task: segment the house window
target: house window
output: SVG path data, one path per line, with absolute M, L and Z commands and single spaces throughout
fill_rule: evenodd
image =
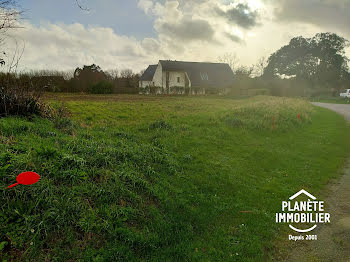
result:
M 180 77 L 177 77 L 177 83 L 180 83 Z
M 204 80 L 208 81 L 209 80 L 208 75 L 207 73 L 200 72 L 200 73 L 201 80 L 205 81 Z

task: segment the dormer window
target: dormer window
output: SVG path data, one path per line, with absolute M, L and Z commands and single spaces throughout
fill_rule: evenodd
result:
M 201 80 L 206 81 L 208 81 L 209 80 L 208 75 L 207 73 L 200 72 L 200 74 Z

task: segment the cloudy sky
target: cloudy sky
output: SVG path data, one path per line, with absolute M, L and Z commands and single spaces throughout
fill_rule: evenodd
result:
M 104 69 L 119 69 L 130 68 L 137 72 L 161 59 L 192 61 L 207 61 L 216 62 L 224 53 L 236 53 L 241 65 L 254 65 L 263 56 L 267 57 L 295 36 L 311 37 L 318 32 L 332 31 L 350 39 L 350 0 L 175 0 L 79 0 L 79 3 L 90 11 L 81 10 L 74 0 L 17 0 L 24 11 L 22 22 L 22 28 L 9 32 L 10 36 L 6 48 L 8 58 L 16 45 L 20 49 L 25 45 L 24 53 L 21 62 L 21 70 L 32 69 L 46 69 L 69 70 L 85 64 L 98 64 Z

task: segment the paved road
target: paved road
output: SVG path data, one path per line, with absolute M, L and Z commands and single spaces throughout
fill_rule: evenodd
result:
M 346 104 L 334 104 L 324 103 L 320 103 L 314 102 L 316 103 L 311 103 L 313 104 L 317 106 L 318 106 L 322 107 L 327 108 L 336 112 L 340 114 L 344 115 L 345 118 L 349 121 L 350 121 L 350 105 Z
M 330 261 L 345 262 L 350 262 L 350 158 L 343 172 L 343 176 L 329 187 L 329 195 L 325 202 L 331 215 L 331 223 L 320 227 L 311 233 L 318 234 L 318 240 L 309 242 L 303 241 L 293 248 L 290 255 L 286 261 L 311 262 L 326 262 Z M 313 103 L 314 105 L 327 108 L 343 115 L 350 123 L 350 105 L 318 103 Z

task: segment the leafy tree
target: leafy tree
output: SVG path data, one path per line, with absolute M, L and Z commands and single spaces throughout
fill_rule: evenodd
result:
M 96 82 L 103 80 L 107 78 L 106 74 L 104 73 L 100 67 L 94 64 L 89 66 L 84 65 L 83 68 L 77 68 L 74 73 L 74 78 L 81 81 Z
M 269 57 L 267 66 L 264 71 L 264 77 L 275 77 L 283 75 L 288 76 L 294 76 L 298 79 L 302 79 L 307 80 L 315 86 L 321 86 L 328 87 L 341 86 L 349 77 L 348 59 L 345 54 L 345 48 L 349 46 L 349 42 L 344 38 L 333 33 L 320 33 L 311 38 L 296 37 L 291 40 L 288 45 L 284 46 Z
M 296 37 L 292 39 L 288 45 L 284 46 L 269 57 L 267 66 L 264 71 L 264 76 L 273 77 L 284 75 L 289 76 L 295 76 L 296 78 L 308 80 L 315 85 L 320 86 L 320 85 L 327 87 L 337 85 L 349 78 L 348 59 L 345 54 L 345 48 L 348 47 L 349 43 L 346 39 L 333 33 L 317 33 L 313 38 Z
M 93 65 L 87 66 L 86 65 L 81 68 L 77 68 L 74 72 L 74 77 L 72 80 L 74 84 L 74 88 L 72 88 L 76 91 L 87 91 L 87 90 L 90 86 L 95 84 L 99 82 L 108 80 L 108 76 L 104 73 L 100 67 L 94 64 Z

